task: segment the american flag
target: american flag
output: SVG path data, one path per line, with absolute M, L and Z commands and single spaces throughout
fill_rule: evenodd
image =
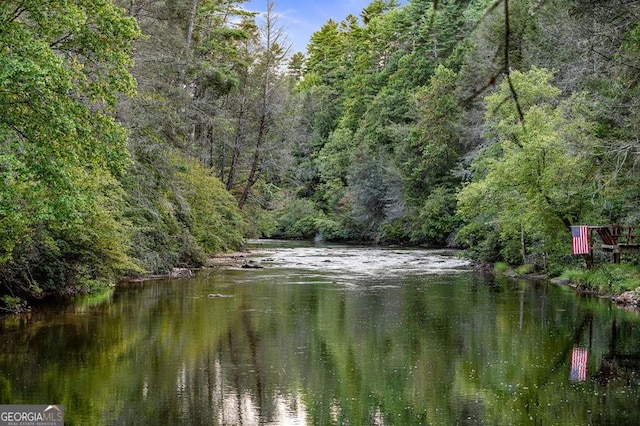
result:
M 572 240 L 572 254 L 589 254 L 590 252 L 589 235 L 588 226 L 571 226 Z
M 586 381 L 587 375 L 588 351 L 586 347 L 574 347 L 572 351 L 571 365 L 571 369 L 570 376 L 571 381 Z

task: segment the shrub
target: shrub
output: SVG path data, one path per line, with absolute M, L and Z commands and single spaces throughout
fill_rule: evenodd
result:
M 329 240 L 338 240 L 346 238 L 342 224 L 335 220 L 328 217 L 323 214 L 321 214 L 316 217 L 315 222 L 315 226 L 317 231 L 317 235 L 324 239 Z
M 452 190 L 442 187 L 436 187 L 425 201 L 418 214 L 417 225 L 413 231 L 411 237 L 412 242 L 416 242 L 420 243 L 425 242 L 441 246 L 446 245 L 449 237 L 460 224 L 459 220 L 455 214 L 456 199 L 455 194 Z
M 526 275 L 531 273 L 535 271 L 535 266 L 531 264 L 523 264 L 516 268 L 516 272 L 520 275 Z
M 578 269 L 567 269 L 561 275 L 561 279 L 567 280 L 573 283 L 579 288 L 585 290 L 595 291 L 602 294 L 619 294 L 625 291 L 634 290 L 640 286 L 640 273 L 637 267 L 631 264 L 610 264 L 602 265 L 595 270 Z
M 177 265 L 198 266 L 203 264 L 207 254 L 237 249 L 242 244 L 246 227 L 244 218 L 233 196 L 226 191 L 220 181 L 196 161 L 178 153 L 164 150 L 161 157 L 148 158 L 140 156 L 126 182 L 128 206 L 127 217 L 132 224 L 133 232 L 131 253 L 148 273 L 166 273 Z M 156 169 L 161 160 L 164 168 L 161 175 Z
M 285 205 L 274 213 L 276 217 L 276 225 L 273 234 L 274 237 L 297 239 L 312 238 L 317 235 L 318 231 L 316 220 L 321 217 L 321 212 L 317 210 L 313 202 L 307 199 L 292 199 L 285 203 Z
M 504 262 L 496 262 L 494 265 L 494 267 L 495 271 L 500 272 L 504 272 L 509 269 L 509 267 L 508 263 Z
M 8 295 L 0 296 L 0 311 L 13 312 L 15 313 L 24 311 L 27 307 L 26 301 L 22 299 Z
M 226 191 L 219 179 L 211 175 L 209 170 L 202 167 L 197 161 L 184 159 L 175 161 L 179 171 L 176 175 L 181 192 L 187 203 L 185 220 L 190 232 L 195 238 L 201 249 L 210 254 L 227 251 L 236 248 L 242 244 L 244 236 L 245 221 L 234 197 Z
M 306 199 L 291 199 L 286 201 L 283 206 L 272 213 L 275 224 L 271 233 L 274 238 L 297 239 L 307 239 L 318 237 L 328 240 L 339 240 L 347 238 L 344 224 L 337 220 L 326 215 L 319 209 L 315 205 L 313 201 Z

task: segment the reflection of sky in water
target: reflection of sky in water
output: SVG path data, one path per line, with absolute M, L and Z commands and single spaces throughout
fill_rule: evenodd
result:
M 254 398 L 250 393 L 244 393 L 238 394 L 235 390 L 222 396 L 223 405 L 223 409 L 218 412 L 216 418 L 216 424 L 225 425 L 240 425 L 244 424 L 249 425 L 265 424 L 282 425 L 307 425 L 307 415 L 304 403 L 300 395 L 290 395 L 286 396 L 280 395 L 275 396 L 274 407 L 274 412 L 268 422 L 262 421 L 261 411 Z
M 396 274 L 433 274 L 456 273 L 470 270 L 470 263 L 466 260 L 457 257 L 455 252 L 443 250 L 437 251 L 339 247 L 309 247 L 305 248 L 267 250 L 263 255 L 265 266 L 284 268 L 293 268 L 321 272 L 344 273 L 369 276 L 388 276 Z

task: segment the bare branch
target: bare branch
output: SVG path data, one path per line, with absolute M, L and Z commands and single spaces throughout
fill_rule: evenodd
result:
M 524 115 L 519 100 L 518 95 L 513 85 L 510 73 L 510 35 L 511 33 L 509 15 L 509 0 L 504 0 L 505 27 L 504 42 L 504 65 L 506 76 L 508 83 L 510 91 L 514 100 L 519 118 L 521 122 L 524 126 Z

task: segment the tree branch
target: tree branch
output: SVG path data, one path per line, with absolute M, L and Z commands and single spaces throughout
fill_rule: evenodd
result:
M 510 91 L 514 100 L 519 118 L 522 124 L 524 125 L 524 116 L 522 108 L 519 101 L 518 95 L 513 85 L 512 80 L 510 74 L 510 56 L 509 52 L 510 48 L 510 35 L 511 33 L 509 15 L 509 0 L 504 0 L 505 28 L 505 36 L 504 63 L 505 71 Z

